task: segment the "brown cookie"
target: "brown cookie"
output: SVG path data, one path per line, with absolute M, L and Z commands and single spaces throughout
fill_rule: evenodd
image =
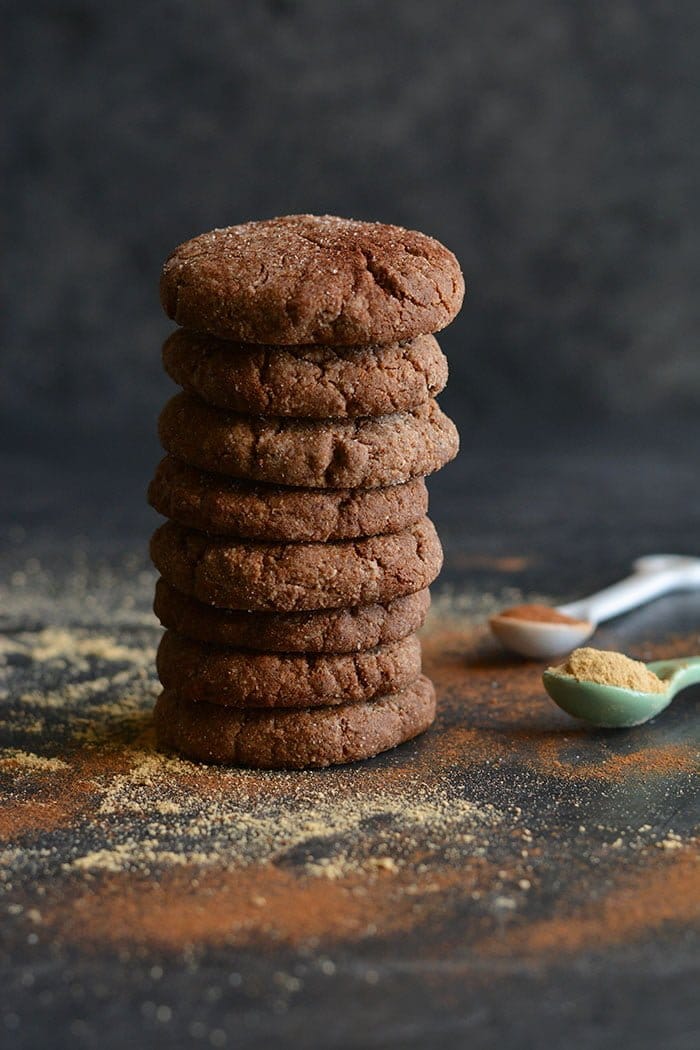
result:
M 149 502 L 159 513 L 183 525 L 215 534 L 271 541 L 320 541 L 345 539 L 403 530 L 424 517 L 428 506 L 428 493 L 423 479 L 417 478 L 400 485 L 369 489 L 313 489 L 283 488 L 239 482 L 223 476 L 202 472 L 168 455 L 159 465 L 148 491 Z
M 171 335 L 163 346 L 163 364 L 168 375 L 186 391 L 213 405 L 230 411 L 279 417 L 337 418 L 382 415 L 409 410 L 428 400 L 444 388 L 448 375 L 447 361 L 433 335 L 422 335 L 408 341 L 381 346 L 354 347 L 293 346 L 289 348 L 235 343 L 179 329 Z
M 395 642 L 420 629 L 430 606 L 430 593 L 427 588 L 394 600 L 385 604 L 360 605 L 356 607 L 283 614 L 220 609 L 200 602 L 174 589 L 162 578 L 156 584 L 154 611 L 163 626 L 185 636 L 211 644 L 266 652 L 349 653 Z
M 365 701 L 376 696 L 400 691 L 416 680 L 421 671 L 421 647 L 416 634 L 375 649 L 348 654 L 308 654 L 262 653 L 213 646 L 191 640 L 168 631 L 160 641 L 156 662 L 159 678 L 164 687 L 174 689 L 183 698 L 237 707 L 313 707 Z
M 395 226 L 344 219 L 331 216 L 295 215 L 214 230 L 183 243 L 170 255 L 163 268 L 160 287 L 162 307 L 180 326 L 247 343 L 344 345 L 393 342 L 444 329 L 461 308 L 465 285 L 456 257 L 439 242 L 423 234 Z
M 164 449 L 180 459 L 200 469 L 244 479 L 272 484 L 318 488 L 369 488 L 391 485 L 427 475 L 441 468 L 457 454 L 459 440 L 455 426 L 432 400 L 408 412 L 367 419 L 320 421 L 289 419 L 270 419 L 226 413 L 184 393 L 172 398 L 162 411 L 159 422 L 159 435 Z
M 155 531 L 151 541 L 151 557 L 160 574 L 175 588 L 203 602 L 229 609 L 286 612 L 345 607 L 364 604 L 384 603 L 427 587 L 438 575 L 442 562 L 442 550 L 433 525 L 427 517 L 403 532 L 350 541 L 322 543 L 258 544 L 214 537 L 167 522 Z
M 155 706 L 156 739 L 160 748 L 175 750 L 191 760 L 258 768 L 298 769 L 316 768 L 368 758 L 417 736 L 431 725 L 435 716 L 435 691 L 431 681 L 423 676 L 401 692 L 365 702 L 328 707 L 271 711 L 242 710 L 209 703 L 188 701 L 169 688 L 162 693 Z

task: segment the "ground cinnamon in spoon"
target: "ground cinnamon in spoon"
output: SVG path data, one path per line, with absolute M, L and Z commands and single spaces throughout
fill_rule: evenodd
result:
M 501 611 L 497 616 L 532 622 L 570 624 L 583 622 L 562 613 L 551 607 L 541 604 L 532 603 L 514 606 Z
M 605 685 L 615 686 L 648 693 L 664 693 L 668 686 L 643 663 L 632 659 L 618 652 L 604 651 L 586 647 L 577 649 L 572 653 L 564 664 L 550 669 L 555 673 L 584 681 Z

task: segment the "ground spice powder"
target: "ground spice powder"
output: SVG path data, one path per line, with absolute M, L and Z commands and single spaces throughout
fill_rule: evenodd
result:
M 550 669 L 558 674 L 597 684 L 614 686 L 649 693 L 664 693 L 668 686 L 643 663 L 632 659 L 620 653 L 585 647 L 574 651 L 563 665 Z
M 556 609 L 546 605 L 537 603 L 515 605 L 499 612 L 498 617 L 511 618 L 531 622 L 569 624 L 575 624 L 583 622 L 560 612 Z

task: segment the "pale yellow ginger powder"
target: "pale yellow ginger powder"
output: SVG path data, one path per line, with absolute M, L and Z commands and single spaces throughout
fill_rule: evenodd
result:
M 632 690 L 650 693 L 664 693 L 668 686 L 643 663 L 632 659 L 620 653 L 585 647 L 574 650 L 563 665 L 549 669 L 558 674 L 572 677 L 578 680 L 625 688 Z

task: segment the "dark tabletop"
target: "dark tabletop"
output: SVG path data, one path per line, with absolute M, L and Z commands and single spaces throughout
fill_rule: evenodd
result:
M 568 719 L 543 695 L 538 664 L 508 658 L 490 641 L 481 624 L 488 611 L 521 598 L 572 599 L 625 574 L 633 557 L 659 549 L 695 553 L 700 505 L 691 433 L 619 435 L 552 447 L 488 440 L 489 453 L 468 448 L 432 487 L 433 513 L 446 544 L 446 565 L 424 635 L 425 667 L 439 689 L 437 725 L 420 739 L 366 763 L 320 772 L 287 774 L 206 769 L 156 753 L 148 715 L 156 692 L 152 657 L 159 631 L 148 607 L 154 579 L 143 552 L 152 519 L 140 496 L 148 465 L 108 481 L 88 463 L 62 472 L 50 463 L 13 461 L 4 531 L 2 748 L 0 762 L 4 802 L 0 812 L 2 943 L 0 958 L 3 1044 L 14 1048 L 199 1046 L 392 1047 L 464 1046 L 689 1047 L 697 1045 L 698 928 L 697 803 L 697 691 L 688 691 L 653 723 L 632 731 L 592 731 Z M 667 597 L 600 629 L 593 643 L 645 658 L 700 652 L 700 593 Z

